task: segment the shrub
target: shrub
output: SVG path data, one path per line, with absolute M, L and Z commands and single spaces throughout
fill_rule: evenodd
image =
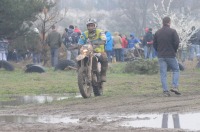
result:
M 158 61 L 157 59 L 150 60 L 138 59 L 139 60 L 135 60 L 127 62 L 126 66 L 125 67 L 125 72 L 129 73 L 142 74 L 157 74 L 159 70 Z

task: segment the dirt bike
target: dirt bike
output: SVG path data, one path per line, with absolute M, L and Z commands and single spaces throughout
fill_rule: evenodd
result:
M 94 45 L 90 43 L 83 45 L 80 49 L 80 53 L 77 57 L 76 59 L 78 63 L 78 82 L 79 90 L 83 98 L 87 98 L 91 97 L 92 92 L 93 92 L 95 96 L 101 96 L 103 93 L 103 82 L 101 82 L 101 65 L 99 61 L 101 54 L 102 53 L 94 53 L 95 45 Z
M 144 50 L 143 49 L 139 47 L 134 47 L 136 48 L 131 48 L 126 50 L 124 54 L 125 61 L 131 61 L 144 58 Z

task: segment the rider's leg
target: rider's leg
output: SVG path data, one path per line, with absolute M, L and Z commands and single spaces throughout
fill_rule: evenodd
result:
M 101 54 L 102 58 L 101 63 L 101 80 L 102 82 L 106 82 L 106 74 L 108 66 L 108 61 L 106 52 L 102 52 Z

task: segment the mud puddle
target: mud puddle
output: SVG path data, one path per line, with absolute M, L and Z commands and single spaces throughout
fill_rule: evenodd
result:
M 51 124 L 56 123 L 66 123 L 64 124 L 71 123 L 78 123 L 79 119 L 73 119 L 69 117 L 52 116 L 33 116 L 17 115 L 0 115 L 0 122 L 7 123 L 53 123 Z
M 162 114 L 133 114 L 129 115 L 125 114 L 118 115 L 120 114 L 112 114 L 94 115 L 90 115 L 84 116 L 80 115 L 76 116 L 57 116 L 59 115 L 51 116 L 40 116 L 20 115 L 0 115 L 0 123 L 55 123 L 63 123 L 67 124 L 68 123 L 75 124 L 77 125 L 86 123 L 87 124 L 100 125 L 100 124 L 104 125 L 106 124 L 110 126 L 117 127 L 125 127 L 130 128 L 128 127 L 139 128 L 141 127 L 146 128 L 170 128 L 175 129 L 175 128 L 194 131 L 199 131 L 200 129 L 200 123 L 199 121 L 200 117 L 200 113 L 180 113 L 182 114 L 176 113 L 166 113 Z
M 38 104 L 51 103 L 52 101 L 56 101 L 72 98 L 79 98 L 82 96 L 79 94 L 67 94 L 65 95 L 52 95 L 54 96 L 50 95 L 46 95 L 32 96 L 27 95 L 25 96 L 12 96 L 6 97 L 9 99 L 6 101 L 0 101 L 0 107 L 7 106 L 16 106 L 30 104 Z

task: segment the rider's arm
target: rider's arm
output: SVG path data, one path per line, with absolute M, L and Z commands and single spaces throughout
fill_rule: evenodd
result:
M 97 45 L 103 45 L 107 42 L 104 40 L 99 39 L 97 40 L 92 41 L 92 44 Z

